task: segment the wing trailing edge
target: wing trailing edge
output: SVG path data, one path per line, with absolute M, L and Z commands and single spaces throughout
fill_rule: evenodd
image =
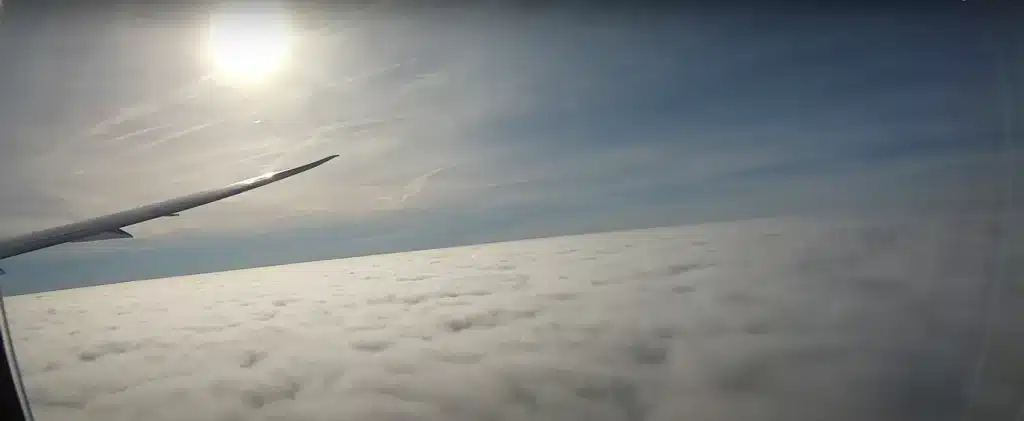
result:
M 116 239 L 134 238 L 131 234 L 121 229 L 114 229 L 116 230 L 105 231 L 89 236 L 72 240 L 69 242 L 89 242 Z

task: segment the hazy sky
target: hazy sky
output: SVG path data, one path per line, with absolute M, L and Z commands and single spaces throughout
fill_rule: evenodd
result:
M 919 13 L 775 14 L 690 10 L 658 13 L 544 12 L 516 13 L 504 8 L 393 10 L 369 7 L 276 12 L 293 16 L 294 49 L 284 70 L 261 86 L 235 86 L 214 77 L 202 45 L 211 17 L 209 10 L 130 10 L 23 15 L 8 11 L 0 28 L 0 232 L 9 235 L 99 215 L 219 185 L 337 153 L 341 158 L 293 179 L 172 218 L 128 228 L 137 239 L 64 246 L 4 261 L 4 287 L 13 293 L 270 264 L 568 233 L 800 213 L 982 208 L 990 205 L 1004 164 L 1020 158 L 1001 154 L 1004 76 L 997 35 L 968 3 Z

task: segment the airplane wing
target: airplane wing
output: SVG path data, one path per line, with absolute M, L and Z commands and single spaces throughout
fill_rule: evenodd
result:
M 69 242 L 81 242 L 133 237 L 123 227 L 162 217 L 175 216 L 180 212 L 242 193 L 287 178 L 314 168 L 338 156 L 332 155 L 314 162 L 284 171 L 268 173 L 225 186 L 88 220 L 43 230 L 0 241 L 0 259 L 6 258 Z M 10 333 L 2 292 L 0 291 L 0 356 L 0 398 L 0 419 L 32 421 L 33 417 L 26 395 Z
M 122 228 L 160 217 L 176 216 L 180 212 L 200 206 L 264 186 L 312 169 L 338 156 L 333 155 L 308 164 L 286 170 L 264 174 L 218 188 L 200 192 L 104 216 L 38 231 L 8 239 L 0 240 L 0 259 L 2 259 L 69 242 L 82 242 L 121 238 L 132 238 L 132 235 Z

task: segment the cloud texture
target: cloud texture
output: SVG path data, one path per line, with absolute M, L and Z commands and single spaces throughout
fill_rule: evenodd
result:
M 9 298 L 9 311 L 30 397 L 39 420 L 520 420 L 904 420 L 1005 419 L 1020 410 L 1024 396 L 1020 314 L 1024 285 L 1011 276 L 1021 270 L 1020 222 L 1002 215 L 949 216 L 883 220 L 803 218 L 765 219 L 480 245 L 126 283 Z

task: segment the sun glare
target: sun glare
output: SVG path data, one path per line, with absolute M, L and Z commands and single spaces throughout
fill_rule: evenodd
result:
M 290 56 L 292 44 L 292 31 L 287 15 L 283 10 L 262 8 L 254 9 L 241 9 L 236 8 L 220 10 L 212 16 L 208 32 L 206 51 L 215 75 L 224 82 L 232 84 L 251 84 L 265 82 L 287 66 Z

